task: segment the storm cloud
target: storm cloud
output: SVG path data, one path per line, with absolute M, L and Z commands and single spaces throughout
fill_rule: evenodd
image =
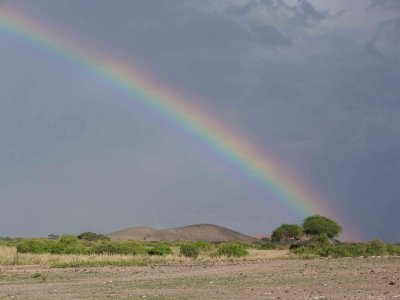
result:
M 400 207 L 398 183 L 400 176 L 400 34 L 400 5 L 396 0 L 366 1 L 246 0 L 224 1 L 84 1 L 17 0 L 0 2 L 33 15 L 45 15 L 53 24 L 83 37 L 116 56 L 134 60 L 170 85 L 191 95 L 187 100 L 197 102 L 258 146 L 271 152 L 319 191 L 345 220 L 351 220 L 361 239 L 381 238 L 392 241 L 400 240 L 398 214 Z M 50 54 L 0 31 L 0 140 L 0 195 L 3 208 L 0 212 L 0 235 L 23 236 L 44 236 L 50 233 L 77 233 L 88 230 L 107 232 L 130 226 L 170 227 L 199 223 L 216 223 L 247 233 L 267 233 L 282 223 L 302 222 L 296 212 L 245 184 L 225 163 L 178 130 L 165 125 L 156 114 L 143 111 L 132 103 L 128 96 L 102 83 L 83 68 L 68 64 L 55 54 Z

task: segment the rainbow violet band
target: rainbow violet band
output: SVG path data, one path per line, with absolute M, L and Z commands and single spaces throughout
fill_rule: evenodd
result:
M 35 18 L 14 7 L 3 5 L 0 10 L 0 31 L 17 38 L 40 49 L 59 56 L 63 59 L 81 66 L 90 73 L 110 86 L 124 91 L 136 102 L 156 112 L 170 123 L 184 131 L 197 140 L 237 169 L 245 178 L 256 184 L 267 196 L 285 205 L 302 217 L 317 213 L 334 217 L 345 226 L 345 232 L 352 227 L 341 220 L 328 205 L 327 201 L 296 176 L 271 154 L 260 147 L 256 147 L 242 136 L 232 127 L 222 122 L 204 109 L 200 107 L 192 101 L 185 101 L 189 98 L 176 89 L 165 85 L 138 66 L 127 60 L 121 60 L 106 53 L 94 44 L 80 38 L 75 34 L 57 27 L 53 22 L 47 21 L 43 18 Z

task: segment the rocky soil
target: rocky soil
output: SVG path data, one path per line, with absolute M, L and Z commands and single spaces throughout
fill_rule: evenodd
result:
M 308 260 L 296 259 L 279 260 L 275 259 L 256 262 L 235 262 L 197 263 L 181 265 L 163 265 L 144 267 L 117 267 L 57 269 L 33 266 L 0 266 L 0 299 L 400 299 L 400 258 L 375 257 L 369 258 L 319 259 Z

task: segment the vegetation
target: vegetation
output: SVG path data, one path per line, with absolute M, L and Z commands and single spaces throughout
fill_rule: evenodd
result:
M 339 224 L 323 216 L 315 215 L 305 219 L 302 225 L 290 224 L 283 224 L 272 232 L 271 239 L 265 239 L 252 243 L 245 243 L 237 241 L 224 243 L 212 243 L 200 241 L 194 242 L 184 241 L 166 242 L 122 241 L 112 241 L 106 236 L 91 232 L 84 232 L 77 236 L 69 235 L 64 235 L 54 239 L 16 239 L 6 238 L 0 239 L 0 246 L 12 247 L 17 252 L 9 257 L 14 264 L 21 264 L 23 255 L 35 257 L 33 263 L 40 261 L 44 255 L 49 255 L 49 261 L 58 266 L 72 266 L 76 265 L 85 266 L 118 265 L 146 265 L 153 262 L 164 262 L 168 259 L 181 260 L 193 258 L 221 259 L 235 257 L 246 257 L 249 253 L 261 252 L 274 249 L 290 251 L 293 255 L 308 256 L 341 257 L 400 255 L 400 244 L 386 244 L 382 241 L 376 240 L 363 243 L 343 243 L 334 239 L 342 230 Z M 83 258 L 67 259 L 68 263 L 64 261 L 53 262 L 51 256 L 55 257 L 74 256 Z M 127 256 L 119 261 L 116 256 Z M 103 257 L 99 262 L 95 257 Z
M 155 255 L 162 256 L 170 254 L 172 254 L 172 251 L 170 247 L 166 245 L 160 244 L 158 245 L 157 245 L 148 250 L 147 253 L 150 255 Z
M 200 247 L 197 245 L 193 243 L 191 244 L 184 244 L 180 246 L 180 254 L 186 257 L 189 257 L 196 258 L 199 256 L 200 252 Z
M 292 249 L 292 252 L 296 254 L 306 255 L 309 254 L 321 256 L 326 257 L 359 257 L 361 256 L 366 257 L 370 256 L 393 255 L 400 255 L 400 247 L 398 246 L 383 243 L 382 241 L 376 240 L 363 243 L 341 243 L 334 245 L 318 245 L 314 244 L 310 246 L 303 246 Z
M 15 246 L 17 242 L 18 239 L 14 239 L 10 237 L 1 237 L 0 235 L 0 246 Z
M 51 253 L 60 254 L 83 254 L 87 251 L 86 250 L 85 246 L 82 244 L 78 238 L 72 235 L 65 235 L 63 236 L 62 236 L 56 241 L 52 243 L 47 243 L 49 244 Z
M 241 243 L 235 242 L 231 242 L 227 243 L 223 243 L 218 246 L 217 254 L 218 256 L 237 257 L 243 257 L 249 255 L 248 251 L 245 246 Z
M 46 253 L 53 253 L 52 251 L 53 245 L 54 244 L 49 241 L 42 240 L 36 239 L 23 239 L 17 243 L 16 248 L 18 253 L 33 253 L 37 254 Z
M 284 240 L 300 240 L 303 236 L 304 234 L 303 229 L 300 225 L 294 224 L 282 224 L 282 225 L 273 231 L 271 236 L 272 240 L 276 242 L 280 242 Z
M 88 241 L 109 241 L 110 239 L 110 238 L 104 235 L 91 232 L 84 232 L 77 236 L 78 239 Z
M 318 215 L 314 215 L 309 217 L 304 220 L 303 224 L 304 232 L 308 235 L 313 236 L 322 235 L 326 235 L 330 238 L 334 238 L 340 234 L 342 230 L 341 226 L 334 221 L 326 217 Z

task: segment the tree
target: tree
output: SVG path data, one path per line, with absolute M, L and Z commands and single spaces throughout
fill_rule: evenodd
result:
M 341 233 L 342 229 L 341 226 L 334 221 L 326 217 L 319 215 L 315 215 L 306 218 L 303 223 L 304 232 L 308 235 L 313 236 L 321 235 L 325 235 L 329 237 L 329 238 L 333 238 L 337 236 Z
M 84 232 L 79 235 L 78 236 L 77 238 L 81 240 L 90 241 L 106 241 L 110 240 L 110 238 L 104 235 L 95 233 L 93 232 Z
M 303 235 L 303 229 L 300 225 L 294 224 L 282 224 L 282 225 L 273 231 L 271 237 L 273 241 L 279 241 L 293 239 L 300 240 Z
M 49 240 L 57 240 L 59 237 L 59 235 L 53 234 L 49 234 L 48 237 Z

